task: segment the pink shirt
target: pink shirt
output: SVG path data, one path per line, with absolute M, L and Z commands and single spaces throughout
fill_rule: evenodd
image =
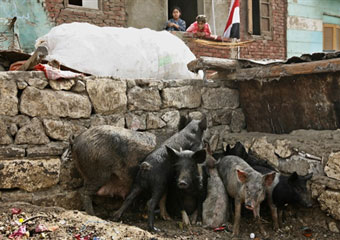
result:
M 211 32 L 210 27 L 208 23 L 205 23 L 204 28 L 203 30 L 199 30 L 197 21 L 193 22 L 195 23 L 192 23 L 186 31 L 189 32 L 195 33 L 200 32 L 205 32 L 206 37 L 211 35 Z

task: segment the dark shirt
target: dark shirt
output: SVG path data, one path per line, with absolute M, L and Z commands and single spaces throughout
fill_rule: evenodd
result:
M 172 18 L 166 22 L 166 24 L 165 29 L 169 31 L 185 31 L 186 29 L 186 22 L 183 20 L 179 18 L 177 21 Z M 177 24 L 179 27 L 179 29 L 178 29 L 175 27 L 168 27 L 168 24 L 169 22 Z

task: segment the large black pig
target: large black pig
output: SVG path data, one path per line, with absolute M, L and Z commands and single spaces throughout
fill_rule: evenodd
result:
M 82 194 L 84 208 L 88 214 L 94 215 L 92 201 L 93 195 L 108 196 L 118 196 L 125 198 L 129 192 L 135 175 L 138 169 L 139 162 L 149 153 L 153 150 L 156 145 L 156 139 L 154 134 L 138 132 L 122 128 L 113 127 L 113 126 L 104 125 L 91 128 L 87 130 L 75 138 L 72 144 L 72 157 L 76 166 L 84 180 L 84 186 Z
M 201 120 L 193 120 L 180 131 L 167 140 L 158 148 L 146 157 L 144 162 L 141 165 L 135 180 L 131 191 L 118 211 L 114 215 L 114 219 L 118 220 L 133 201 L 142 191 L 149 191 L 151 194 L 151 198 L 148 202 L 148 227 L 150 231 L 157 231 L 158 229 L 154 227 L 154 213 L 155 209 L 163 195 L 166 194 L 169 182 L 174 177 L 174 169 L 165 146 L 175 149 L 179 149 L 197 151 L 202 149 L 203 142 L 202 140 L 204 131 L 207 127 L 207 121 L 205 117 Z M 165 204 L 163 200 L 160 204 L 161 213 L 165 214 Z
M 170 160 L 174 167 L 174 176 L 171 182 L 168 194 L 167 205 L 173 210 L 169 212 L 175 215 L 181 214 L 183 223 L 185 225 L 189 227 L 190 223 L 188 215 L 192 215 L 192 224 L 197 221 L 202 222 L 202 205 L 206 195 L 206 179 L 207 181 L 206 171 L 198 171 L 201 167 L 197 164 L 202 164 L 206 158 L 206 150 L 202 149 L 195 152 L 188 150 L 178 151 L 167 146 L 166 147 Z

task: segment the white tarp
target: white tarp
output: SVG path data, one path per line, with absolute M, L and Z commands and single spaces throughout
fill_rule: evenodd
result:
M 148 29 L 125 28 L 115 27 L 100 27 L 86 23 L 76 23 L 64 24 L 52 28 L 49 33 L 37 39 L 36 45 L 43 43 L 47 45 L 49 52 L 46 60 L 57 60 L 62 64 L 73 69 L 98 76 L 111 76 L 119 78 L 143 78 L 166 79 L 180 79 L 199 78 L 199 76 L 191 72 L 187 69 L 187 64 L 196 58 L 182 40 L 170 33 L 165 31 L 156 31 Z

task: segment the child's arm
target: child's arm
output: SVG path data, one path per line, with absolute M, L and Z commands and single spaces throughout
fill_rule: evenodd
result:
M 191 24 L 186 31 L 187 32 L 195 32 L 195 28 L 194 24 Z
M 179 31 L 185 31 L 186 29 L 186 23 L 183 19 L 182 21 L 179 21 L 179 29 L 178 27 Z

